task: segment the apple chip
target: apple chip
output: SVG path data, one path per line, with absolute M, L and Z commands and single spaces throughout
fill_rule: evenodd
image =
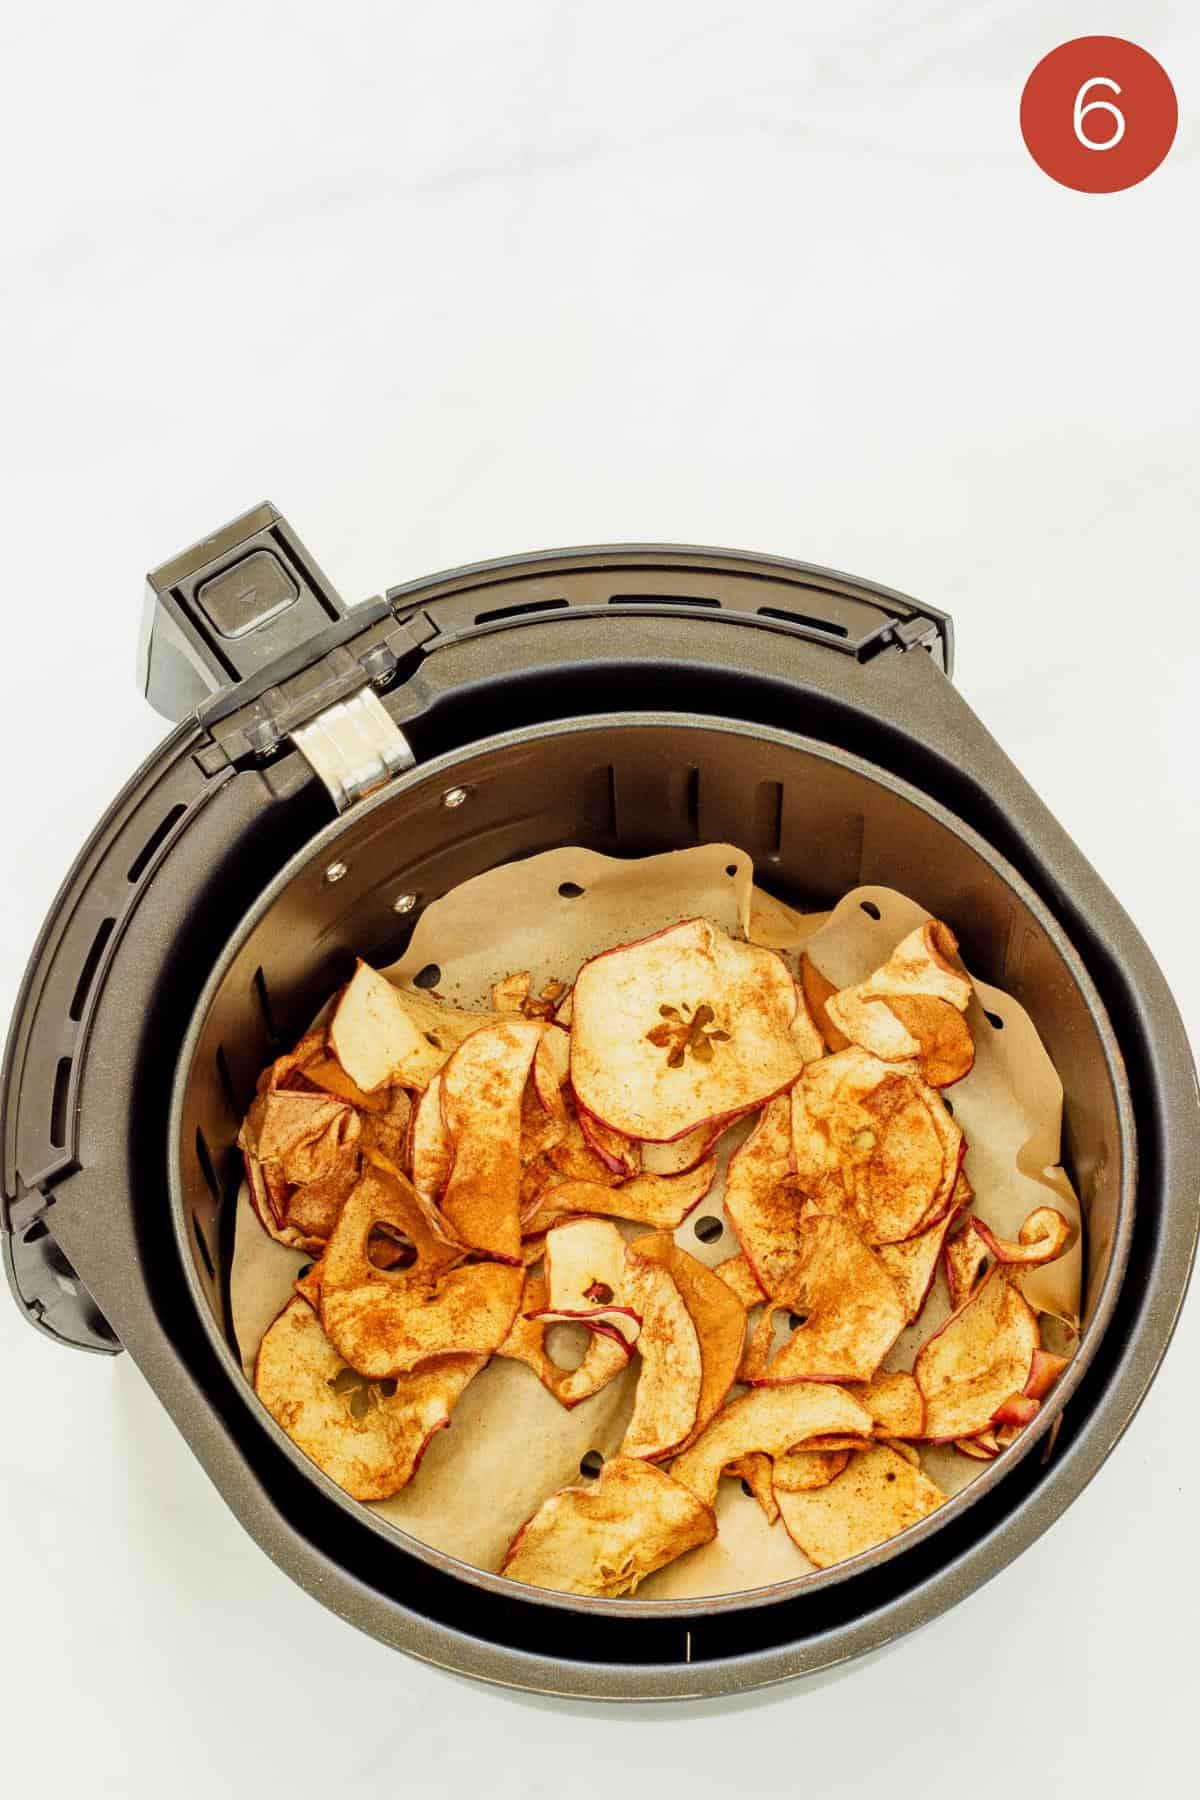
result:
M 879 1545 L 930 1515 L 946 1497 L 933 1481 L 890 1448 L 874 1446 L 855 1455 L 846 1469 L 832 1482 L 820 1488 L 799 1492 L 776 1489 L 784 1525 L 795 1544 L 821 1570 Z
M 959 947 L 953 933 L 937 920 L 930 920 L 903 939 L 885 964 L 864 981 L 826 997 L 827 1018 L 846 1039 L 886 1062 L 919 1060 L 923 1077 L 932 1086 L 946 1086 L 968 1074 L 974 1060 L 974 1046 L 963 1016 L 972 992 L 970 980 L 950 962 Z
M 482 1356 L 448 1355 L 436 1358 L 415 1373 L 372 1381 L 342 1361 L 306 1299 L 291 1299 L 262 1339 L 255 1370 L 255 1388 L 264 1405 L 301 1450 L 353 1498 L 364 1501 L 381 1500 L 399 1491 L 412 1479 L 431 1436 L 449 1423 L 453 1405 L 486 1359 Z
M 801 956 L 801 987 L 808 1010 L 820 1034 L 826 1048 L 833 1053 L 849 1047 L 850 1039 L 835 1024 L 828 1011 L 828 1002 L 837 992 L 835 985 L 817 967 L 806 952 Z
M 1030 1213 L 1020 1228 L 1017 1243 L 1000 1238 L 979 1218 L 973 1220 L 974 1229 L 983 1243 L 999 1263 L 1029 1267 L 1037 1267 L 1054 1260 L 1064 1251 L 1071 1235 L 1071 1226 L 1063 1215 L 1049 1206 L 1037 1208 Z
M 727 1403 L 696 1442 L 673 1462 L 672 1475 L 708 1504 L 714 1503 L 722 1470 L 751 1451 L 761 1451 L 775 1457 L 820 1435 L 840 1432 L 868 1438 L 872 1431 L 871 1415 L 843 1389 L 833 1384 L 800 1381 L 781 1386 L 758 1388 Z
M 642 1320 L 637 1345 L 641 1360 L 633 1414 L 621 1446 L 621 1454 L 657 1461 L 679 1450 L 695 1427 L 702 1386 L 702 1354 L 697 1328 L 667 1265 L 640 1255 L 631 1247 L 626 1251 L 623 1293 Z
M 704 919 L 691 919 L 635 943 L 603 953 L 584 964 L 575 983 L 570 1077 L 580 1102 L 594 1116 L 628 1137 L 659 1141 L 677 1140 L 703 1124 L 753 1108 L 792 1083 L 804 1062 L 792 1033 L 799 998 L 792 978 L 778 954 L 733 939 Z
M 412 1181 L 417 1191 L 433 1202 L 439 1199 L 449 1179 L 454 1157 L 454 1146 L 443 1117 L 441 1093 L 441 1076 L 437 1073 L 419 1098 L 412 1116 L 409 1147 Z
M 803 1198 L 790 1178 L 792 1133 L 789 1097 L 780 1096 L 768 1102 L 749 1137 L 731 1156 L 726 1177 L 724 1201 L 726 1212 L 747 1263 L 760 1288 L 772 1294 L 778 1291 L 797 1259 L 796 1237 Z
M 925 1437 L 935 1442 L 969 1438 L 988 1428 L 1005 1402 L 1014 1394 L 1020 1395 L 1031 1375 L 1034 1354 L 1041 1347 L 1036 1315 L 999 1265 L 990 1272 L 974 1295 L 921 1347 L 913 1368 L 926 1402 Z
M 491 993 L 492 1010 L 498 1014 L 511 1014 L 522 1015 L 530 994 L 531 983 L 530 974 L 528 970 L 508 975 L 493 983 Z
M 512 1020 L 484 1026 L 461 1044 L 441 1069 L 441 1108 L 446 1129 L 453 1146 L 453 1163 L 441 1197 L 440 1209 L 453 1230 L 473 1249 L 503 1260 L 520 1260 L 520 1139 L 522 1099 L 535 1052 L 547 1027 L 538 1022 Z
M 734 1120 L 722 1120 L 701 1126 L 670 1143 L 644 1142 L 640 1143 L 641 1169 L 648 1174 L 667 1177 L 689 1172 L 706 1159 L 717 1140 Z
M 518 1313 L 504 1341 L 497 1348 L 496 1355 L 525 1363 L 554 1397 L 568 1410 L 598 1392 L 627 1367 L 633 1351 L 620 1333 L 595 1326 L 590 1329 L 587 1348 L 581 1362 L 573 1369 L 562 1368 L 550 1357 L 545 1340 L 550 1322 L 546 1315 L 547 1297 L 544 1281 L 527 1273 Z
M 717 1534 L 713 1510 L 662 1470 L 638 1458 L 618 1456 L 605 1463 L 594 1485 L 566 1487 L 550 1497 L 516 1535 L 499 1570 L 513 1580 L 561 1592 L 616 1598 L 633 1593 L 644 1578 L 691 1549 L 709 1541 Z
M 694 1421 L 683 1448 L 700 1435 L 725 1401 L 734 1382 L 742 1352 L 746 1328 L 746 1308 L 722 1278 L 677 1245 L 667 1231 L 636 1238 L 626 1254 L 659 1263 L 669 1271 L 696 1328 L 701 1356 L 702 1374 Z
M 675 1230 L 707 1194 L 716 1173 L 715 1158 L 691 1171 L 674 1177 L 641 1174 L 612 1188 L 587 1181 L 564 1181 L 541 1188 L 534 1209 L 523 1213 L 522 1228 L 526 1236 L 538 1233 L 569 1214 L 588 1213 L 627 1220 L 659 1230 Z
M 302 1072 L 304 1080 L 319 1090 L 349 1103 L 362 1113 L 386 1113 L 393 1104 L 393 1090 L 389 1088 L 368 1092 L 356 1085 L 333 1057 L 322 1054 L 314 1060 L 303 1063 Z
M 581 1134 L 586 1144 L 620 1181 L 635 1176 L 640 1172 L 642 1164 L 640 1144 L 606 1125 L 577 1103 L 577 1116 Z
M 851 1224 L 840 1216 L 813 1214 L 798 1221 L 795 1235 L 796 1261 L 773 1295 L 765 1320 L 776 1310 L 788 1310 L 797 1323 L 789 1339 L 755 1379 L 771 1384 L 804 1380 L 869 1381 L 903 1329 L 906 1318 L 898 1290 L 874 1252 L 864 1244 Z
M 774 1491 L 772 1458 L 760 1452 L 751 1452 L 732 1463 L 723 1472 L 725 1476 L 741 1481 L 745 1491 L 757 1501 L 769 1525 L 773 1525 L 778 1520 L 779 1510 Z
M 368 1093 L 394 1081 L 417 1088 L 425 1087 L 455 1048 L 472 1033 L 494 1021 L 494 1013 L 465 1013 L 424 991 L 401 989 L 362 961 L 336 1004 L 329 1024 L 328 1041 L 330 1050 L 350 1079 Z
M 898 1439 L 920 1438 L 924 1435 L 925 1407 L 923 1395 L 913 1374 L 906 1371 L 880 1371 L 865 1386 L 853 1390 L 857 1398 L 872 1416 L 877 1436 Z
M 712 1272 L 726 1284 L 747 1310 L 761 1304 L 766 1297 L 744 1253 L 740 1253 L 717 1264 Z
M 920 1316 L 936 1275 L 937 1264 L 948 1234 L 961 1212 L 973 1198 L 969 1183 L 960 1172 L 954 1193 L 952 1207 L 941 1219 L 914 1236 L 896 1243 L 877 1245 L 876 1254 L 896 1285 L 905 1311 L 906 1323 L 912 1323 Z
M 403 1374 L 432 1357 L 449 1352 L 490 1355 L 506 1337 L 519 1304 L 524 1275 L 522 1268 L 496 1263 L 459 1264 L 462 1250 L 439 1239 L 426 1219 L 414 1189 L 401 1177 L 371 1169 L 364 1175 L 344 1207 L 324 1255 L 321 1284 L 321 1323 L 337 1351 L 359 1372 L 375 1379 Z M 369 1255 L 370 1234 L 380 1228 L 389 1228 L 414 1246 L 415 1256 L 407 1268 L 379 1268 Z
M 1001 1446 L 994 1432 L 988 1431 L 974 1437 L 954 1440 L 953 1448 L 967 1457 L 980 1461 L 991 1461 L 999 1454 Z
M 964 1147 L 962 1135 L 936 1091 L 914 1074 L 896 1069 L 856 1047 L 809 1066 L 792 1092 L 792 1134 L 797 1186 L 824 1211 L 852 1209 L 865 1239 L 873 1245 L 901 1241 L 929 1227 L 949 1211 Z
M 807 1449 L 787 1452 L 775 1458 L 772 1467 L 773 1490 L 775 1494 L 811 1492 L 826 1486 L 840 1475 L 848 1463 L 853 1449 L 827 1451 Z
M 952 1308 L 959 1310 L 976 1290 L 989 1264 L 989 1251 L 987 1243 L 977 1228 L 978 1222 L 974 1216 L 968 1216 L 959 1232 L 945 1242 L 944 1256 L 947 1284 Z
M 559 1318 L 609 1323 L 631 1343 L 637 1340 L 641 1324 L 640 1312 L 625 1300 L 628 1271 L 623 1237 L 610 1221 L 593 1218 L 572 1219 L 547 1231 L 545 1245 L 545 1275 L 548 1311 Z

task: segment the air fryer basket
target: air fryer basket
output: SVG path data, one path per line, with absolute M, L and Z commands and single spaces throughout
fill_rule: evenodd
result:
M 79 858 L 36 948 L 11 1032 L 4 1080 L 5 1253 L 18 1300 L 44 1331 L 87 1348 L 129 1348 L 246 1527 L 295 1578 L 366 1631 L 452 1669 L 544 1691 L 636 1699 L 723 1692 L 828 1667 L 932 1616 L 1000 1568 L 1068 1505 L 1127 1425 L 1165 1348 L 1187 1281 L 1197 1228 L 1199 1106 L 1186 1039 L 1159 972 L 1120 908 L 948 684 L 949 622 L 898 595 L 809 567 L 713 552 L 636 549 L 572 552 L 454 572 L 348 614 L 276 513 L 263 508 L 160 571 L 155 583 L 167 623 L 144 663 L 151 695 L 187 719 L 118 800 Z M 708 1602 L 585 1602 L 533 1593 L 426 1549 L 343 1496 L 278 1430 L 244 1380 L 228 1339 L 225 1289 L 238 1165 L 232 1139 L 260 1067 L 307 1022 L 357 953 L 379 961 L 398 954 L 423 907 L 464 879 L 507 860 L 568 843 L 631 856 L 721 839 L 748 851 L 764 886 L 800 906 L 824 906 L 861 881 L 894 885 L 955 926 L 968 966 L 1027 1007 L 1066 1087 L 1064 1156 L 1085 1206 L 1087 1269 L 1083 1342 L 1034 1427 L 960 1496 L 901 1539 L 822 1575 Z M 279 639 L 279 585 L 259 636 L 216 642 L 195 600 L 264 545 L 311 614 L 292 643 Z M 303 728 L 370 682 L 381 734 L 339 786 Z

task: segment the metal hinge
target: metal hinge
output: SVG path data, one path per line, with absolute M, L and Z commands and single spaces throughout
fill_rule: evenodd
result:
M 290 733 L 291 738 L 330 793 L 340 813 L 416 762 L 410 744 L 371 688 L 364 688 L 347 700 L 336 702 Z

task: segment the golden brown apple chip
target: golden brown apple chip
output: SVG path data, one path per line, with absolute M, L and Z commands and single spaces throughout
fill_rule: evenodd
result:
M 439 1200 L 449 1178 L 454 1156 L 454 1146 L 443 1117 L 441 1098 L 441 1078 L 440 1074 L 434 1076 L 416 1102 L 410 1127 L 409 1154 L 412 1182 L 420 1194 L 433 1201 Z
M 682 1449 L 699 1436 L 725 1401 L 736 1377 L 746 1332 L 746 1308 L 723 1279 L 677 1245 L 667 1231 L 636 1238 L 627 1252 L 662 1264 L 671 1275 L 693 1321 L 698 1336 L 702 1363 L 702 1376 L 694 1423 Z
M 817 967 L 806 952 L 801 956 L 801 986 L 809 1012 L 815 1023 L 826 1047 L 832 1053 L 849 1047 L 850 1040 L 834 1023 L 827 1010 L 828 1000 L 837 993 L 836 987 Z
M 514 1537 L 499 1572 L 530 1585 L 568 1593 L 616 1598 L 632 1593 L 649 1574 L 716 1535 L 716 1522 L 711 1508 L 657 1467 L 638 1458 L 618 1456 L 605 1463 L 595 1484 L 568 1487 L 551 1496 Z
M 944 1251 L 944 1261 L 951 1305 L 956 1310 L 962 1307 L 977 1288 L 989 1264 L 990 1254 L 987 1244 L 977 1228 L 978 1222 L 974 1216 L 968 1216 L 960 1230 L 946 1240 Z
M 848 1464 L 853 1448 L 829 1451 L 807 1449 L 787 1452 L 775 1458 L 772 1467 L 773 1490 L 776 1494 L 811 1492 L 826 1486 L 840 1475 Z M 854 1448 L 858 1448 L 860 1440 L 855 1440 Z
M 781 1386 L 758 1388 L 727 1403 L 696 1442 L 672 1464 L 672 1475 L 710 1505 L 714 1502 L 722 1470 L 748 1452 L 761 1451 L 774 1457 L 824 1434 L 843 1432 L 869 1438 L 873 1429 L 870 1414 L 843 1389 L 831 1383 L 797 1382 Z
M 331 1344 L 310 1304 L 298 1297 L 291 1300 L 262 1339 L 255 1371 L 255 1389 L 271 1414 L 304 1453 L 352 1497 L 364 1501 L 381 1500 L 401 1490 L 414 1475 L 431 1436 L 449 1423 L 453 1405 L 486 1360 L 483 1356 L 445 1355 L 426 1363 L 419 1371 L 395 1379 L 371 1380 L 346 1365 Z
M 511 1020 L 485 1026 L 468 1037 L 447 1061 L 440 1075 L 442 1116 L 453 1148 L 453 1161 L 440 1200 L 440 1210 L 454 1232 L 473 1249 L 501 1259 L 516 1261 L 520 1259 L 521 1113 L 524 1090 L 538 1044 L 548 1027 L 538 1022 Z
M 758 1503 L 769 1525 L 773 1525 L 780 1515 L 773 1484 L 773 1463 L 770 1457 L 760 1452 L 750 1452 L 729 1465 L 723 1472 L 728 1477 L 740 1480 L 745 1488 Z
M 534 1208 L 523 1212 L 522 1229 L 526 1236 L 538 1234 L 569 1214 L 586 1213 L 627 1220 L 661 1230 L 675 1230 L 708 1193 L 716 1172 L 715 1158 L 679 1176 L 640 1175 L 612 1187 L 586 1181 L 562 1181 L 540 1188 Z
M 743 1252 L 717 1263 L 713 1271 L 731 1290 L 747 1311 L 761 1304 L 766 1297 L 750 1264 Z
M 595 1153 L 618 1180 L 623 1181 L 640 1173 L 642 1165 L 641 1144 L 610 1128 L 577 1103 L 577 1117 L 582 1137 L 590 1149 Z
M 903 1329 L 905 1314 L 897 1288 L 879 1260 L 846 1219 L 837 1216 L 812 1215 L 801 1220 L 796 1231 L 797 1259 L 777 1290 L 767 1314 L 784 1308 L 798 1321 L 790 1337 L 755 1379 L 774 1384 L 803 1380 L 869 1381 Z
M 788 1095 L 769 1101 L 748 1138 L 732 1155 L 727 1170 L 724 1199 L 725 1210 L 748 1266 L 762 1291 L 777 1292 L 795 1263 L 803 1197 L 790 1177 L 792 1142 L 791 1115 Z
M 1034 1356 L 1041 1344 L 1036 1316 L 1002 1268 L 995 1267 L 974 1294 L 921 1348 L 913 1370 L 926 1402 L 925 1436 L 932 1441 L 949 1441 L 971 1437 L 987 1429 L 1010 1396 L 1020 1395 L 1030 1378 Z
M 1029 1214 L 1020 1228 L 1017 1243 L 999 1237 L 980 1218 L 973 1221 L 975 1231 L 999 1263 L 1035 1267 L 1054 1260 L 1063 1253 L 1071 1236 L 1071 1225 L 1057 1209 L 1046 1206 L 1037 1208 Z
M 348 1077 L 368 1093 L 390 1082 L 423 1089 L 452 1053 L 470 1034 L 495 1021 L 494 1013 L 466 1013 L 424 991 L 399 988 L 362 961 L 334 1007 L 328 1030 L 328 1047 Z
M 518 1313 L 504 1341 L 498 1347 L 495 1354 L 525 1363 L 554 1397 L 568 1410 L 599 1391 L 626 1368 L 633 1350 L 618 1332 L 593 1327 L 583 1359 L 574 1370 L 560 1367 L 549 1355 L 545 1341 L 550 1322 L 545 1316 L 548 1303 L 545 1285 L 541 1278 L 527 1273 Z
M 701 1126 L 753 1108 L 791 1084 L 804 1062 L 793 1035 L 799 997 L 791 976 L 778 954 L 733 940 L 704 918 L 675 924 L 652 937 L 606 952 L 585 963 L 575 983 L 570 1074 L 579 1102 L 600 1121 L 631 1138 L 672 1142 Z
M 951 1209 L 936 1223 L 912 1237 L 897 1243 L 877 1245 L 876 1253 L 899 1290 L 907 1324 L 914 1322 L 922 1311 L 936 1275 L 938 1260 L 950 1231 L 973 1196 L 965 1176 L 960 1172 L 954 1193 Z
M 924 1435 L 925 1407 L 921 1391 L 913 1374 L 906 1371 L 880 1371 L 866 1385 L 850 1390 L 873 1417 L 877 1437 L 903 1439 L 919 1438 Z
M 829 1485 L 804 1492 L 777 1491 L 783 1523 L 794 1542 L 817 1568 L 826 1568 L 884 1542 L 930 1515 L 946 1497 L 930 1479 L 890 1448 L 874 1446 L 853 1456 L 848 1467 Z
M 636 1345 L 641 1360 L 633 1414 L 621 1445 L 621 1454 L 657 1461 L 677 1452 L 694 1430 L 702 1388 L 703 1364 L 698 1330 L 667 1265 L 626 1250 L 623 1294 L 643 1321 Z

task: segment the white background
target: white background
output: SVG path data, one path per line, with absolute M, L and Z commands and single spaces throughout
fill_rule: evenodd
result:
M 142 571 L 264 496 L 283 507 L 348 597 L 476 557 L 569 542 L 671 538 L 773 550 L 871 575 L 952 611 L 960 632 L 959 684 L 1139 921 L 1196 1030 L 1196 459 L 1196 10 L 1184 0 L 729 4 L 225 2 L 10 7 L 1 28 L 4 586 L 0 710 L 7 873 L 0 894 L 0 1013 L 7 1014 L 35 929 L 78 842 L 161 730 L 131 682 Z M 40 1342 L 2 1304 L 0 1780 L 8 1792 L 256 1796 L 361 1792 L 711 1794 L 802 1784 L 810 1793 L 1169 1794 L 1191 1787 L 1199 1693 L 1195 1390 L 1200 1308 L 1190 1307 L 1162 1376 L 1122 1447 L 1065 1520 L 986 1591 L 871 1664 L 737 1711 L 570 1711 L 471 1687 L 382 1650 L 303 1597 L 236 1526 L 130 1362 L 74 1357 Z M 1017 97 L 1033 64 L 1060 40 L 1100 30 L 1135 36 L 1163 60 L 1182 99 L 1177 146 L 1147 184 L 1114 198 L 1074 195 L 1038 172 L 1017 135 Z

